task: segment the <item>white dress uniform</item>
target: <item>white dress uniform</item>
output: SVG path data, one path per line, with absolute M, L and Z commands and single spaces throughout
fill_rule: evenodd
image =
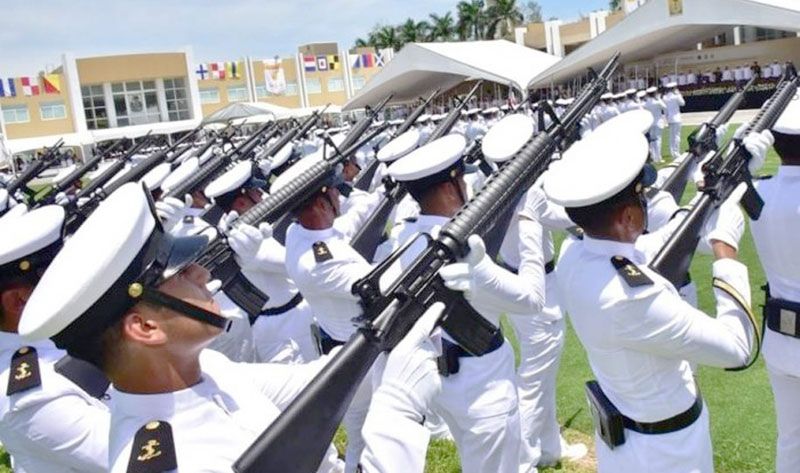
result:
M 680 154 L 681 125 L 682 121 L 680 108 L 686 105 L 683 97 L 677 89 L 676 89 L 662 98 L 666 106 L 666 117 L 670 132 L 670 139 L 669 143 L 670 151 L 673 160 L 678 158 Z
M 598 472 L 642 471 L 657 472 L 714 472 L 707 412 L 694 380 L 690 362 L 729 368 L 747 364 L 755 343 L 755 321 L 749 315 L 750 293 L 746 267 L 738 261 L 723 258 L 713 263 L 713 276 L 723 282 L 715 286 L 717 317 L 711 318 L 684 302 L 671 283 L 647 267 L 648 256 L 662 245 L 663 235 L 649 234 L 629 243 L 588 237 L 566 244 L 556 269 L 559 296 L 585 349 L 602 394 L 624 417 L 624 443 L 612 448 L 596 433 Z M 648 143 L 641 135 L 619 133 L 568 151 L 557 168 L 552 169 L 545 181 L 545 191 L 552 200 L 567 207 L 584 207 L 602 202 L 633 183 L 645 163 Z M 581 150 L 592 150 L 591 158 Z M 597 160 L 596 156 L 609 156 L 604 160 Z
M 459 369 L 442 379 L 442 389 L 432 402 L 433 410 L 445 420 L 456 443 L 461 460 L 461 467 L 463 472 L 519 472 L 520 427 L 515 381 L 513 354 L 509 344 L 501 340 L 495 349 L 481 356 L 458 356 Z M 425 146 L 398 160 L 390 166 L 389 172 L 396 180 L 409 182 L 446 172 L 459 162 L 466 143 L 461 135 L 449 135 Z M 518 291 L 513 290 L 515 276 L 499 269 L 509 279 L 498 275 L 482 286 L 481 290 L 467 296 L 470 304 L 484 317 L 497 326 L 502 312 L 509 310 L 524 311 L 533 307 L 541 307 L 541 300 L 529 293 L 527 287 Z M 408 221 L 393 231 L 388 244 L 394 250 L 419 233 L 434 233 L 444 224 L 449 221 L 448 217 L 420 214 L 415 221 Z M 400 267 L 406 268 L 421 249 L 422 241 L 417 241 L 400 259 Z M 532 260 L 538 257 L 537 262 L 524 265 L 534 274 L 538 271 L 540 282 L 542 278 L 541 255 L 538 251 L 531 253 Z M 446 332 L 442 335 L 449 343 L 456 344 Z
M 765 204 L 759 219 L 751 222 L 750 226 L 757 251 L 765 273 L 772 302 L 768 301 L 765 316 L 769 319 L 764 332 L 763 353 L 774 395 L 778 430 L 776 469 L 777 473 L 787 473 L 800 470 L 800 406 L 796 403 L 800 397 L 800 333 L 800 315 L 797 311 L 800 300 L 800 261 L 794 240 L 800 227 L 798 200 L 800 193 L 800 166 L 781 165 L 773 178 L 756 182 L 756 187 Z M 796 99 L 784 113 L 773 128 L 773 132 L 789 135 L 795 140 L 800 132 L 800 108 Z
M 662 161 L 662 140 L 663 130 L 665 126 L 665 121 L 664 114 L 667 108 L 663 100 L 652 95 L 647 97 L 643 107 L 652 114 L 654 119 L 653 124 L 650 130 L 650 153 L 656 163 Z M 652 89 L 647 90 L 648 94 Z
M 164 444 L 154 447 L 146 442 L 137 441 L 137 432 L 154 425 L 154 430 L 167 426 L 171 432 L 171 446 L 177 462 L 177 472 L 230 472 L 232 464 L 295 397 L 323 366 L 323 360 L 304 365 L 291 366 L 276 364 L 246 364 L 234 363 L 213 350 L 205 350 L 201 355 L 202 381 L 190 388 L 163 394 L 132 394 L 114 390 L 112 394 L 114 401 L 111 413 L 111 429 L 109 451 L 113 473 L 128 472 L 128 465 L 139 458 L 164 452 L 170 447 Z M 330 448 L 318 472 L 341 472 L 334 447 Z

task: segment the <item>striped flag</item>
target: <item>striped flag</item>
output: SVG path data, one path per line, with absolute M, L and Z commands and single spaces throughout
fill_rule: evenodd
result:
M 45 94 L 61 94 L 60 76 L 57 74 L 45 74 L 42 78 L 44 89 Z
M 371 68 L 375 66 L 374 55 L 371 53 L 362 54 L 361 67 L 367 68 Z
M 40 88 L 36 81 L 30 77 L 21 77 L 20 80 L 24 96 L 34 96 L 40 94 Z
M 237 79 L 241 78 L 240 75 L 243 67 L 243 63 L 239 62 L 225 62 L 226 77 L 229 79 Z
M 349 63 L 351 68 L 355 69 L 357 68 L 361 68 L 361 55 L 357 54 L 352 55 L 348 53 Z
M 337 70 L 341 68 L 339 61 L 339 56 L 337 55 L 328 55 L 327 57 L 327 61 L 329 70 Z
M 9 78 L 5 80 L 0 80 L 0 97 L 16 97 L 16 89 L 15 84 L 13 78 Z
M 313 56 L 308 56 L 304 55 L 303 58 L 304 67 L 306 72 L 315 72 L 317 69 L 317 62 L 315 57 Z

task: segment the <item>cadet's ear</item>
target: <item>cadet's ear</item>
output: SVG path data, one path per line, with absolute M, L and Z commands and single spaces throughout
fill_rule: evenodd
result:
M 142 304 L 138 304 L 125 314 L 122 323 L 122 328 L 125 338 L 133 340 L 146 345 L 164 345 L 167 341 L 167 336 L 162 327 L 160 319 L 152 317 L 153 311 Z

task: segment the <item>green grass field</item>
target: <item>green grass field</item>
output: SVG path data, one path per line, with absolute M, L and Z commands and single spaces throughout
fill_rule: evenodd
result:
M 699 368 L 698 381 L 710 410 L 716 471 L 720 473 L 757 473 L 774 471 L 774 461 L 776 430 L 772 396 L 763 361 L 759 360 L 751 369 L 740 373 L 732 373 L 717 369 Z M 584 382 L 592 378 L 585 354 L 573 330 L 568 328 L 558 380 L 558 417 L 565 426 L 565 436 L 571 441 L 581 441 L 591 446 L 593 442 L 591 421 L 583 394 Z M 740 245 L 740 258 L 749 268 L 753 299 L 753 305 L 760 318 L 760 308 L 763 303 L 763 293 L 759 288 L 766 282 L 748 230 Z M 458 456 L 452 443 L 437 440 L 429 447 L 426 471 L 430 473 L 455 473 L 460 471 Z M 698 289 L 700 308 L 713 313 L 715 305 L 710 286 L 711 257 L 699 255 L 694 259 L 691 272 Z M 579 464 L 566 464 L 540 470 L 544 472 L 559 472 L 582 473 L 595 471 L 594 462 L 590 451 L 590 458 Z M 778 164 L 777 156 L 772 152 L 762 174 L 774 174 Z M 0 449 L 0 473 L 10 472 L 8 456 Z M 341 430 L 335 440 L 341 451 L 346 437 Z M 505 332 L 516 348 L 517 344 L 512 330 L 506 325 Z M 692 129 L 687 127 L 683 130 L 684 148 L 688 134 Z M 691 197 L 688 192 L 684 200 Z

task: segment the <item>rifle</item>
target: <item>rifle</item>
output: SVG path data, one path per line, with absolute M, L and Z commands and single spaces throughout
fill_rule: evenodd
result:
M 291 129 L 285 133 L 264 151 L 264 157 L 272 157 L 285 146 L 292 142 L 295 138 L 299 139 L 306 135 L 311 128 L 316 124 L 322 113 L 327 109 L 329 105 L 327 105 L 320 111 L 315 111 L 301 124 Z
M 214 156 L 200 167 L 193 176 L 172 189 L 168 189 L 162 198 L 172 197 L 180 199 L 185 195 L 190 193 L 195 189 L 202 187 L 209 182 L 221 174 L 219 171 L 227 168 L 234 163 L 241 159 L 246 159 L 259 144 L 271 138 L 276 130 L 274 126 L 274 121 L 263 125 L 246 140 L 241 143 L 234 149 L 230 153 Z M 207 143 L 206 148 L 214 144 L 214 140 L 209 140 L 210 144 Z M 272 130 L 263 135 L 270 127 Z
M 58 156 L 57 151 L 63 146 L 64 142 L 62 137 L 52 147 L 44 149 L 45 151 L 38 160 L 28 165 L 23 172 L 6 187 L 9 196 L 13 196 L 16 191 L 20 189 L 27 188 L 27 184 L 34 179 L 45 170 L 54 164 Z
M 322 160 L 280 189 L 265 198 L 231 223 L 231 229 L 241 224 L 254 225 L 267 221 L 274 224 L 306 200 L 328 182 L 337 171 L 337 166 L 375 136 L 371 133 L 360 142 L 331 157 Z M 268 298 L 243 276 L 234 255 L 225 238 L 220 237 L 211 242 L 198 258 L 196 262 L 210 271 L 213 277 L 222 281 L 222 288 L 228 297 L 249 314 L 258 314 Z
M 654 188 L 648 192 L 648 198 L 652 198 L 657 192 L 662 191 L 670 193 L 678 204 L 683 195 L 689 179 L 698 161 L 712 151 L 717 151 L 716 131 L 719 127 L 728 122 L 741 105 L 747 92 L 754 84 L 757 78 L 754 77 L 736 91 L 710 122 L 705 123 L 688 137 L 689 149 L 684 155 L 681 162 L 663 184 L 660 189 Z
M 365 107 L 365 116 L 360 119 L 351 129 L 347 134 L 339 148 L 346 149 L 358 140 L 360 140 L 362 134 L 365 133 L 375 118 L 377 118 L 380 112 L 394 95 L 390 94 L 372 109 L 369 105 Z
M 471 234 L 483 235 L 495 222 L 496 217 L 506 212 L 545 170 L 563 135 L 579 125 L 580 119 L 593 107 L 607 87 L 607 82 L 616 68 L 619 55 L 615 55 L 598 76 L 584 88 L 559 122 L 555 123 L 544 133 L 530 139 L 521 150 L 487 181 L 486 186 L 445 225 L 436 240 L 425 234 L 418 236 L 427 240 L 427 246 L 384 293 L 379 288 L 380 271 L 390 267 L 415 240 L 408 242 L 366 277 L 354 285 L 354 292 L 361 296 L 365 310 L 359 329 L 335 356 L 232 466 L 236 473 L 251 473 L 269 471 L 294 472 L 308 472 L 316 470 L 356 390 L 380 353 L 392 349 L 406 334 L 430 304 L 445 299 L 449 310 L 439 322 L 464 348 L 474 354 L 484 353 L 488 343 L 499 329 L 481 317 L 469 316 L 472 312 L 460 293 L 448 292 L 438 274 L 439 268 L 454 261 L 468 251 L 467 240 Z M 304 439 L 300 443 L 289 439 Z
M 434 97 L 438 94 L 439 90 L 438 88 L 426 99 L 410 114 L 406 118 L 403 124 L 389 136 L 389 140 L 393 139 L 401 135 L 410 129 L 425 110 Z M 363 191 L 367 191 L 372 181 L 373 177 L 381 162 L 376 157 L 365 169 L 361 170 L 357 176 L 353 179 L 353 187 Z
M 394 183 L 373 212 L 366 220 L 359 230 L 352 238 L 350 242 L 351 246 L 368 261 L 372 261 L 385 229 L 386 223 L 395 206 L 404 198 L 407 193 L 405 186 L 401 183 Z M 479 80 L 472 89 L 458 105 L 454 107 L 431 134 L 422 146 L 448 134 L 460 116 L 462 110 L 483 82 Z
M 130 158 L 140 150 L 149 144 L 153 138 L 149 133 L 145 138 L 124 152 L 124 154 L 118 158 L 107 168 L 100 175 L 96 177 L 85 186 L 75 195 L 75 199 L 87 198 L 107 183 L 121 171 Z
M 747 189 L 740 203 L 751 219 L 755 220 L 759 218 L 764 203 L 752 184 L 752 179 L 748 167 L 750 157 L 741 140 L 751 132 L 760 132 L 773 126 L 797 93 L 798 77 L 794 66 L 789 65 L 783 78 L 772 97 L 764 104 L 758 114 L 749 122 L 741 138 L 735 139 L 723 149 L 716 152 L 704 166 L 704 184 L 699 198 L 681 223 L 650 264 L 651 268 L 679 287 L 686 275 L 702 231 L 713 211 L 721 205 L 741 183 L 746 183 Z

